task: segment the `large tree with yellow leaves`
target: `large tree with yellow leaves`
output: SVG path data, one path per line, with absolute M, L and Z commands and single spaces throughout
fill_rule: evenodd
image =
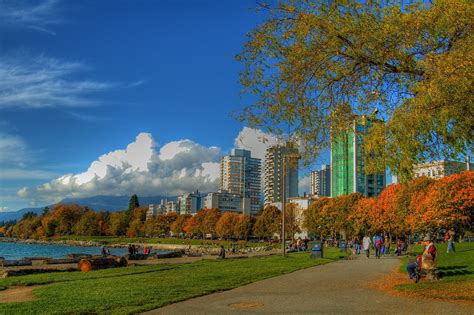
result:
M 367 172 L 382 171 L 387 165 L 405 181 L 411 177 L 413 164 L 431 157 L 456 157 L 462 154 L 471 154 L 474 125 L 474 71 L 473 32 L 474 2 L 467 0 L 440 0 L 408 3 L 404 1 L 305 0 L 285 0 L 274 6 L 263 4 L 259 6 L 265 16 L 264 22 L 251 32 L 242 52 L 238 57 L 244 64 L 241 81 L 246 90 L 256 96 L 256 101 L 244 109 L 239 118 L 251 125 L 274 133 L 296 135 L 303 143 L 305 157 L 308 162 L 329 145 L 330 131 L 345 128 L 355 115 L 371 114 L 376 107 L 386 124 L 374 124 L 365 145 L 371 159 L 367 161 Z

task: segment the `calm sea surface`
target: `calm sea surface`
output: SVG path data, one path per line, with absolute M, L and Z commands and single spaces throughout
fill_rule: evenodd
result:
M 19 259 L 26 257 L 41 257 L 64 258 L 65 255 L 75 253 L 101 255 L 101 247 L 90 247 L 72 246 L 58 245 L 36 244 L 9 243 L 5 242 L 0 242 L 0 257 L 3 257 L 8 260 Z M 128 253 L 126 248 L 109 248 L 112 255 L 124 255 Z

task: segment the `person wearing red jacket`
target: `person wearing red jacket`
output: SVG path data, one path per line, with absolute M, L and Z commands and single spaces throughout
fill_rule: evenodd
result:
M 415 261 L 409 263 L 406 268 L 410 279 L 414 279 L 416 283 L 419 281 L 419 272 L 424 265 L 431 265 L 433 264 L 437 254 L 437 250 L 434 244 L 429 236 L 428 236 L 423 239 L 423 243 L 424 247 L 423 252 L 417 256 Z

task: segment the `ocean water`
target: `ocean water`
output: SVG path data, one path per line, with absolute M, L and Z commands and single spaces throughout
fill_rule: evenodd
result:
M 0 242 L 0 257 L 3 257 L 8 260 L 20 259 L 24 257 L 40 257 L 63 258 L 68 254 L 86 254 L 101 255 L 101 247 L 87 247 L 63 245 L 35 244 L 12 243 L 8 242 Z M 111 254 L 121 256 L 127 254 L 128 252 L 127 248 L 109 248 Z

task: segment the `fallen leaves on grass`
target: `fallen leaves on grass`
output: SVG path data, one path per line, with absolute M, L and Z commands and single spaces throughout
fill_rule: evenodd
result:
M 410 298 L 423 298 L 439 300 L 456 303 L 474 305 L 474 280 L 460 281 L 454 281 L 450 282 L 444 281 L 439 281 L 431 282 L 423 278 L 422 278 L 418 284 L 414 284 L 414 281 L 409 279 L 406 273 L 399 272 L 401 266 L 395 266 L 388 275 L 385 275 L 368 284 L 368 287 L 374 289 L 384 292 L 391 295 Z M 408 287 L 405 285 L 411 285 Z

